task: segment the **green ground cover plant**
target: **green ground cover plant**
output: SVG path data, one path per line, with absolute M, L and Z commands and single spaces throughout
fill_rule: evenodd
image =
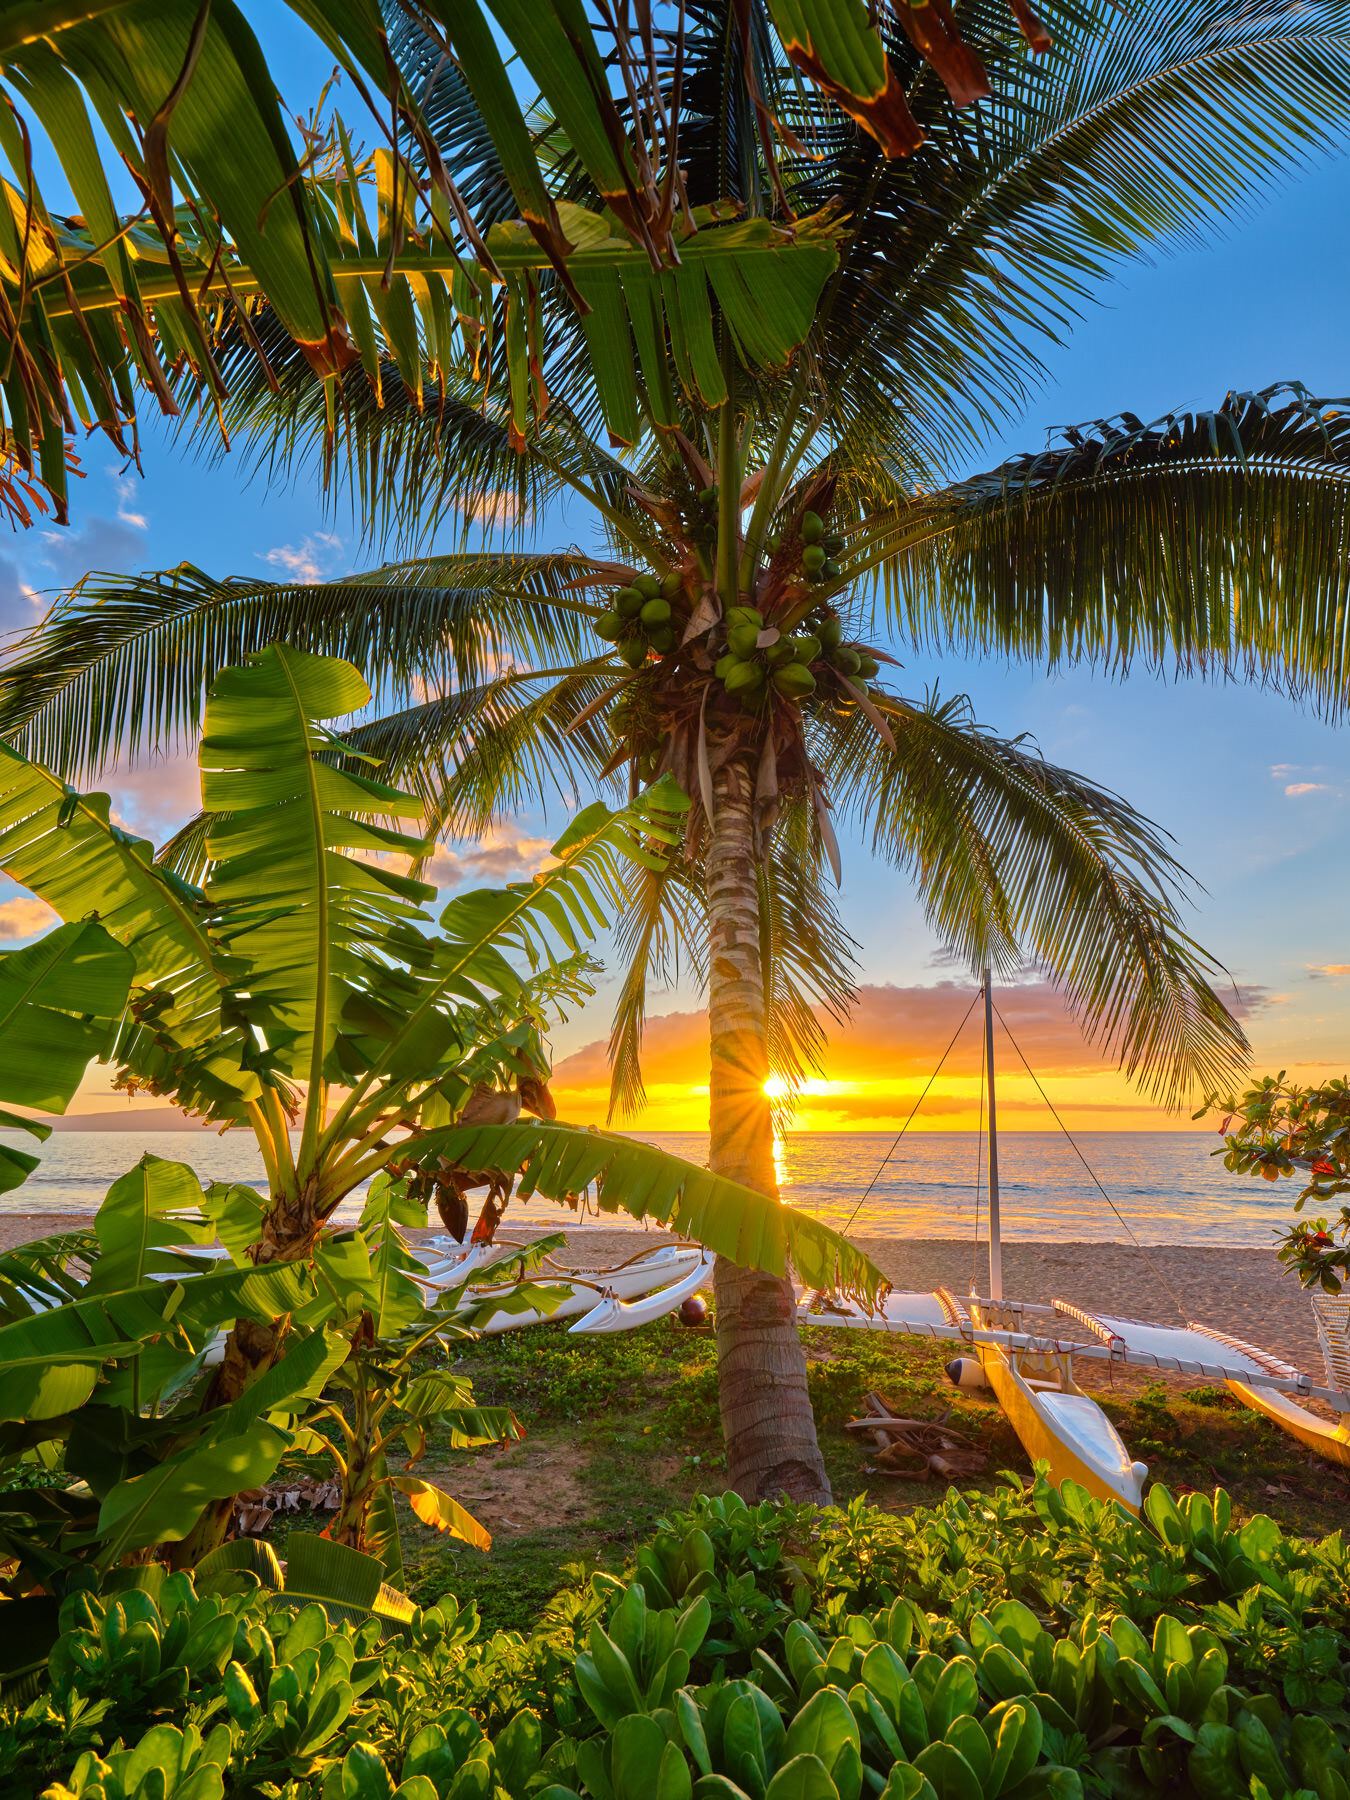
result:
M 487 1626 L 515 1626 L 557 1590 L 563 1564 L 618 1569 L 663 1512 L 724 1486 L 713 1335 L 663 1321 L 607 1341 L 570 1338 L 565 1327 L 548 1325 L 456 1346 L 455 1371 L 470 1376 L 480 1404 L 513 1406 L 527 1435 L 501 1454 L 456 1453 L 432 1434 L 425 1463 L 432 1478 L 465 1493 L 490 1469 L 478 1492 L 520 1528 L 496 1528 L 489 1556 L 408 1534 L 405 1586 L 426 1603 L 448 1588 L 477 1604 Z M 1311 1467 L 1308 1452 L 1219 1387 L 1122 1381 L 1089 1388 L 1131 1448 L 1174 1493 L 1225 1486 L 1243 1518 L 1266 1511 L 1287 1531 L 1320 1537 L 1342 1523 L 1350 1492 L 1331 1469 Z M 881 1391 L 908 1415 L 936 1419 L 951 1407 L 951 1422 L 988 1456 L 988 1475 L 970 1480 L 977 1492 L 993 1493 L 1003 1469 L 1031 1478 L 1026 1453 L 991 1396 L 953 1389 L 944 1377 L 945 1350 L 920 1340 L 817 1328 L 803 1332 L 811 1396 L 830 1482 L 842 1504 L 860 1498 L 890 1514 L 902 1514 L 933 1504 L 937 1488 L 864 1473 L 867 1454 L 841 1427 L 860 1414 L 868 1391 Z
M 1239 1518 L 1227 1494 L 1174 1496 L 1155 1485 L 1142 1518 L 1042 1482 L 946 1496 L 936 1507 L 898 1518 L 858 1501 L 830 1511 L 704 1495 L 660 1523 L 619 1574 L 598 1572 L 559 1591 L 527 1631 L 483 1633 L 474 1609 L 448 1596 L 398 1622 L 342 1619 L 270 1589 L 245 1570 L 170 1574 L 156 1565 L 68 1597 L 44 1692 L 0 1718 L 0 1784 L 18 1800 L 221 1800 L 221 1796 L 381 1800 L 568 1800 L 979 1800 L 1176 1794 L 1206 1800 L 1346 1800 L 1350 1553 L 1338 1532 L 1316 1543 L 1288 1535 L 1269 1517 Z

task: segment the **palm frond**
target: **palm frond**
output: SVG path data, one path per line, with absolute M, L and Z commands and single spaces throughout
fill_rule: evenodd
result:
M 355 366 L 344 375 L 339 438 L 332 442 L 329 402 L 322 382 L 270 312 L 264 311 L 243 326 L 226 323 L 217 359 L 228 388 L 220 412 L 236 458 L 273 488 L 289 481 L 314 487 L 334 504 L 345 494 L 362 531 L 406 554 L 424 546 L 441 526 L 455 530 L 462 544 L 482 530 L 517 542 L 529 521 L 579 483 L 616 507 L 624 506 L 625 467 L 576 424 L 578 414 L 593 413 L 593 378 L 572 305 L 546 282 L 541 286 L 542 328 L 549 344 L 548 381 L 553 404 L 522 447 L 512 442 L 510 388 L 504 368 L 489 360 L 480 383 L 443 369 L 436 380 L 410 385 L 384 346 L 372 372 Z M 176 393 L 185 412 L 178 437 L 215 463 L 223 455 L 212 420 L 201 409 L 202 390 L 192 371 L 186 369 Z M 250 341 L 257 337 L 269 366 L 264 370 Z
M 341 740 L 358 757 L 375 758 L 388 778 L 406 781 L 425 803 L 428 835 L 456 837 L 478 836 L 524 804 L 547 811 L 550 794 L 566 807 L 595 786 L 612 748 L 595 718 L 569 729 L 584 708 L 614 684 L 613 666 L 587 657 L 570 670 L 510 672 L 476 687 L 461 689 L 349 730 Z
M 828 1033 L 820 1015 L 844 1025 L 856 996 L 857 944 L 841 921 L 832 890 L 824 879 L 822 850 L 813 810 L 801 799 L 788 801 L 779 816 L 764 861 L 758 866 L 760 935 L 770 1070 L 788 1089 L 779 1109 L 790 1113 L 803 1080 L 822 1069 Z
M 871 830 L 876 849 L 912 875 L 932 927 L 974 972 L 987 963 L 1009 975 L 1028 962 L 1046 971 L 1090 1038 L 1116 1056 L 1124 1072 L 1170 1106 L 1197 1088 L 1216 1092 L 1245 1064 L 1247 1045 L 1240 1026 L 1210 983 L 1224 972 L 1181 927 L 1180 900 L 1188 879 L 1170 850 L 1168 835 L 1111 792 L 1042 758 L 1025 739 L 1003 740 L 977 727 L 965 698 L 943 702 L 933 695 L 921 705 L 892 699 L 879 702 L 895 737 L 896 751 L 887 750 L 858 715 L 838 733 L 826 769 L 844 808 Z
M 1147 425 L 1131 414 L 1078 426 L 1042 453 L 1021 456 L 928 500 L 896 506 L 870 523 L 858 559 L 878 568 L 891 615 L 915 642 L 1031 658 L 1049 666 L 1084 660 L 1123 675 L 1138 661 L 1149 668 L 1242 675 L 1313 697 L 1328 714 L 1341 712 L 1350 690 L 1350 401 L 1317 399 L 1295 383 L 1253 393 L 1232 393 L 1212 412 L 1175 412 Z
M 17 660 L 0 675 L 0 736 L 71 778 L 89 773 L 126 751 L 164 750 L 193 739 L 200 726 L 205 693 L 218 672 L 275 642 L 352 661 L 394 696 L 453 683 L 468 686 L 517 657 L 569 663 L 583 659 L 591 648 L 585 590 L 567 594 L 568 585 L 594 572 L 593 562 L 576 550 L 537 555 L 518 553 L 443 555 L 387 566 L 329 583 L 285 584 L 235 577 L 219 580 L 186 563 L 169 572 L 134 576 L 88 575 L 20 645 Z
M 993 91 L 988 101 L 959 112 L 928 70 L 915 64 L 909 101 L 929 140 L 914 157 L 886 161 L 869 138 L 809 111 L 799 124 L 815 155 L 790 167 L 792 202 L 808 211 L 828 193 L 855 221 L 840 268 L 824 299 L 814 341 L 833 418 L 857 440 L 845 462 L 874 460 L 877 444 L 940 466 L 1023 405 L 1043 374 L 1040 353 L 1063 338 L 1083 304 L 1126 259 L 1208 236 L 1244 214 L 1263 191 L 1337 142 L 1350 116 L 1350 3 L 1318 0 L 1295 11 L 1274 4 L 1234 8 L 1219 0 L 1139 7 L 1084 0 L 1076 20 L 1060 18 L 1049 53 L 1031 60 L 1007 39 L 996 6 L 979 0 L 955 9 L 960 29 L 986 62 Z M 790 122 L 799 119 L 786 95 L 780 101 Z
M 608 1052 L 611 1073 L 609 1119 L 637 1114 L 647 1100 L 641 1068 L 641 1055 L 649 982 L 673 982 L 684 968 L 701 988 L 706 978 L 706 909 L 698 875 L 679 856 L 671 856 L 660 869 L 630 871 L 628 899 L 615 927 L 615 946 L 623 971 L 611 1021 Z

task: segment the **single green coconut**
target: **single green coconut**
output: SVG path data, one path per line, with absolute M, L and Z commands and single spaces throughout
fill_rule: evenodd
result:
M 727 640 L 729 649 L 740 658 L 747 658 L 753 655 L 757 647 L 757 641 L 761 627 L 753 624 L 741 624 L 732 628 L 728 633 Z
M 718 491 L 716 485 L 711 485 L 699 491 L 698 498 L 701 502 L 706 504 L 716 500 Z
M 804 664 L 810 664 L 820 656 L 822 647 L 819 637 L 807 634 L 798 636 L 792 640 L 794 653 L 797 660 Z
M 843 641 L 843 624 L 837 615 L 828 615 L 821 621 L 816 633 L 823 647 L 828 651 L 836 649 Z
M 731 670 L 743 660 L 728 652 L 721 657 L 715 664 L 714 673 L 718 680 L 724 682 Z
M 781 638 L 764 652 L 768 663 L 773 668 L 780 667 L 792 661 L 795 655 L 795 647 L 792 639 Z
M 858 652 L 850 646 L 842 645 L 833 651 L 830 659 L 836 670 L 845 675 L 855 675 L 859 672 L 861 660 Z
M 636 577 L 632 585 L 644 600 L 654 600 L 660 593 L 661 587 L 660 578 L 649 572 L 645 572 Z
M 781 543 L 780 535 L 774 531 L 766 534 L 763 541 L 765 550 L 771 555 L 777 554 Z
M 677 571 L 672 571 L 662 578 L 660 585 L 660 593 L 668 600 L 678 597 L 683 589 L 683 578 Z
M 661 597 L 647 599 L 641 608 L 639 616 L 643 624 L 652 627 L 668 624 L 673 612 L 669 601 Z
M 828 556 L 836 556 L 844 547 L 844 539 L 836 534 L 827 535 L 820 541 Z
M 821 573 L 826 579 L 835 580 L 839 578 L 842 572 L 841 564 L 832 558 L 827 558 L 823 565 Z
M 668 625 L 659 625 L 648 630 L 648 642 L 659 655 L 667 655 L 675 647 L 676 637 L 674 629 Z
M 800 527 L 800 535 L 804 543 L 808 545 L 818 544 L 824 532 L 824 525 L 822 520 L 815 512 L 808 510 L 802 516 Z
M 757 662 L 739 661 L 729 672 L 725 679 L 726 692 L 733 694 L 745 694 L 755 692 L 762 686 L 764 679 L 764 671 Z
M 876 658 L 862 651 L 859 655 L 859 675 L 864 679 L 869 681 L 876 677 L 879 672 L 880 665 Z
M 804 664 L 794 662 L 774 671 L 772 678 L 775 689 L 786 698 L 800 700 L 814 691 L 817 686 L 815 676 Z
M 627 638 L 617 646 L 618 654 L 630 668 L 636 670 L 646 661 L 649 647 L 645 639 L 635 638 Z
M 723 619 L 728 632 L 736 626 L 753 625 L 757 631 L 763 628 L 763 616 L 756 608 L 742 605 L 736 605 L 727 609 Z
M 808 543 L 802 551 L 802 566 L 809 575 L 816 575 L 822 570 L 826 562 L 825 552 L 818 544 Z
M 624 587 L 617 591 L 613 599 L 614 608 L 625 618 L 635 618 L 640 613 L 643 602 L 643 597 L 636 587 Z
M 593 623 L 593 629 L 598 637 L 608 642 L 617 642 L 623 635 L 626 625 L 625 619 L 616 611 L 607 611 L 599 616 Z

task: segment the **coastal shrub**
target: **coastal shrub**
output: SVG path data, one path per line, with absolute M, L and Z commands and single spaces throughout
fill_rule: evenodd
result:
M 988 1497 L 950 1493 L 938 1508 L 902 1519 L 855 1504 L 843 1512 L 706 1497 L 664 1523 L 623 1578 L 600 1573 L 557 1594 L 527 1630 L 480 1636 L 476 1615 L 450 1597 L 401 1621 L 340 1619 L 232 1577 L 200 1580 L 154 1567 L 121 1573 L 122 1591 L 69 1595 L 42 1693 L 0 1716 L 0 1792 L 17 1800 L 301 1799 L 522 1800 L 1064 1800 L 1174 1794 L 1206 1800 L 1349 1800 L 1350 1583 L 1340 1534 L 1316 1544 L 1284 1535 L 1268 1518 L 1234 1521 L 1226 1496 L 1151 1494 L 1145 1519 L 1044 1482 Z

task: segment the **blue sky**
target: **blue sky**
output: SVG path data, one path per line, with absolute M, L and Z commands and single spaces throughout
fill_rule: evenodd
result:
M 1191 915 L 1195 935 L 1265 999 L 1250 1021 L 1259 1067 L 1344 1068 L 1350 1012 L 1350 939 L 1343 896 L 1350 882 L 1345 826 L 1350 773 L 1345 736 L 1283 698 L 1238 686 L 1181 685 L 1137 675 L 1120 684 L 1083 672 L 1048 678 L 1025 666 L 908 657 L 896 685 L 913 694 L 937 679 L 945 692 L 968 691 L 981 721 L 1005 733 L 1032 731 L 1045 753 L 1118 790 L 1174 833 L 1180 857 L 1204 886 Z M 1049 355 L 1050 379 L 1022 422 L 979 461 L 992 464 L 1004 450 L 1039 447 L 1048 428 L 1128 408 L 1148 419 L 1174 406 L 1215 406 L 1229 387 L 1250 388 L 1294 377 L 1322 395 L 1350 395 L 1350 340 L 1346 312 L 1350 256 L 1344 226 L 1350 167 L 1343 158 L 1323 161 L 1264 200 L 1217 243 L 1132 267 L 1087 315 L 1068 346 Z M 101 439 L 90 440 L 67 531 L 39 528 L 0 543 L 0 628 L 11 630 L 36 618 L 40 594 L 61 588 L 90 568 L 127 571 L 191 560 L 214 572 L 322 577 L 367 562 L 342 511 L 332 516 L 312 490 L 270 489 L 227 456 L 216 466 L 183 461 L 148 412 L 143 477 L 121 469 Z M 903 988 L 938 981 L 937 947 L 903 881 L 873 860 L 863 845 L 846 843 L 845 918 L 861 942 L 864 980 Z M 158 837 L 175 822 L 191 797 L 183 776 L 168 770 L 132 776 L 121 803 L 128 819 Z M 267 8 L 264 36 L 275 67 L 291 70 L 293 102 L 316 90 L 326 69 L 298 28 Z M 564 1052 L 604 1032 L 605 994 L 558 1036 Z M 568 536 L 557 519 L 537 525 L 541 545 Z M 526 816 L 514 828 L 528 839 L 547 834 L 542 819 Z M 499 844 L 499 872 L 510 873 L 512 833 Z

